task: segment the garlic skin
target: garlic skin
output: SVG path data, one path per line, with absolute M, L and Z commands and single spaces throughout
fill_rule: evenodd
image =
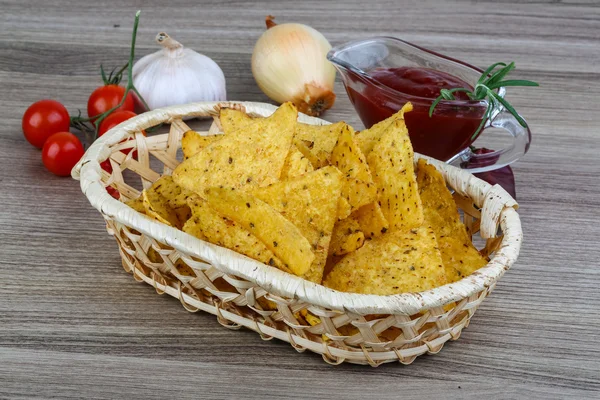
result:
M 221 101 L 226 100 L 226 84 L 224 74 L 218 65 L 210 58 L 185 47 L 167 34 L 161 31 L 156 38 L 156 42 L 164 47 L 160 50 L 145 56 L 136 62 L 133 68 L 133 78 L 134 84 L 148 105 L 152 109 L 201 101 Z
M 274 24 L 272 16 L 266 16 L 267 29 L 258 40 L 254 48 L 252 59 L 252 73 L 260 89 L 271 99 L 280 103 L 291 101 L 302 112 L 309 115 L 317 116 L 333 105 L 335 98 L 333 91 L 336 71 L 332 63 L 327 60 L 326 55 L 332 47 L 323 35 L 311 27 L 298 23 Z

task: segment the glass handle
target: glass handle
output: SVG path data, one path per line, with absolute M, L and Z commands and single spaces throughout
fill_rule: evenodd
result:
M 457 161 L 468 161 L 468 167 L 460 166 L 471 173 L 479 173 L 499 169 L 516 161 L 528 152 L 531 141 L 531 133 L 529 129 L 522 127 L 514 116 L 509 112 L 504 110 L 497 114 L 488 127 L 499 128 L 509 132 L 513 139 L 511 144 L 503 149 L 487 153 L 479 154 L 473 153 L 469 147 L 459 155 L 453 164 Z M 486 134 L 483 131 L 481 135 Z

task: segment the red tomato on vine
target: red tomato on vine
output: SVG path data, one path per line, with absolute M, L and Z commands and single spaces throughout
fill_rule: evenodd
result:
M 72 169 L 84 154 L 83 145 L 76 136 L 69 132 L 58 132 L 49 137 L 44 144 L 42 151 L 42 161 L 46 168 L 51 172 L 59 176 L 69 176 Z
M 22 129 L 26 140 L 34 146 L 41 149 L 48 138 L 57 132 L 68 131 L 70 126 L 70 119 L 69 114 L 65 107 L 60 102 L 53 100 L 45 99 L 33 103 L 25 112 L 22 119 Z

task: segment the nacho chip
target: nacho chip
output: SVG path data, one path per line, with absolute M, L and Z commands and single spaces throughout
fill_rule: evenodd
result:
M 288 155 L 284 163 L 281 173 L 281 180 L 288 179 L 303 175 L 308 172 L 313 171 L 313 167 L 309 160 L 294 146 L 292 146 Z
M 250 124 L 254 119 L 248 115 L 240 110 L 227 108 L 224 108 L 220 110 L 219 120 L 224 133 L 226 135 L 239 130 L 244 127 Z
M 358 222 L 352 217 L 336 222 L 333 231 L 329 251 L 329 255 L 339 256 L 353 252 L 362 246 L 366 237 L 361 230 Z
M 352 214 L 352 218 L 356 220 L 360 227 L 360 230 L 364 233 L 365 237 L 370 238 L 378 236 L 386 232 L 389 228 L 389 224 L 382 212 L 381 208 L 377 202 L 373 202 L 361 207 Z
M 190 218 L 191 214 L 190 208 L 187 204 L 187 199 L 192 193 L 189 192 L 182 188 L 174 182 L 171 176 L 165 175 L 158 179 L 150 188 L 146 190 L 150 203 L 152 198 L 156 201 L 166 201 L 168 208 L 163 208 L 161 212 L 161 206 L 155 205 L 155 212 L 164 220 L 170 220 L 165 216 L 174 214 L 178 222 L 176 225 L 171 225 L 181 228 L 186 221 Z M 153 196 L 154 191 L 159 196 Z M 171 223 L 175 221 L 172 219 Z
M 192 210 L 192 217 L 187 221 L 183 227 L 183 231 L 198 238 L 232 250 L 269 265 L 274 266 L 287 271 L 283 266 L 283 262 L 276 256 L 254 235 L 245 229 L 239 224 L 223 216 L 213 209 L 202 199 L 196 195 L 189 199 L 189 204 Z
M 350 203 L 343 197 L 339 197 L 338 202 L 338 207 L 337 216 L 338 220 L 341 220 L 347 218 L 350 214 L 352 210 L 351 207 Z
M 346 180 L 342 191 L 342 195 L 350 204 L 353 211 L 364 205 L 368 204 L 376 200 L 377 196 L 377 189 L 374 184 L 372 176 L 364 156 L 354 141 L 352 128 L 347 125 L 345 125 L 331 154 L 331 164 L 337 167 L 342 173 Z
M 280 174 L 291 145 L 297 114 L 295 107 L 290 103 L 284 103 L 273 115 L 267 118 L 256 119 L 243 128 L 243 132 L 226 133 L 222 139 L 211 144 L 197 154 L 181 163 L 175 170 L 173 174 L 174 181 L 184 188 L 193 192 L 202 193 L 206 188 L 220 186 L 238 188 L 246 185 L 251 186 L 266 186 L 279 180 Z
M 390 295 L 408 292 L 417 292 L 434 288 L 447 283 L 447 279 L 440 253 L 437 248 L 435 236 L 431 228 L 423 227 L 405 232 L 396 232 L 383 235 L 366 242 L 360 249 L 346 256 L 333 268 L 324 281 L 324 285 L 333 289 L 348 292 L 383 295 Z
M 312 125 L 301 123 L 297 124 L 296 129 L 295 138 L 303 142 L 306 146 L 312 155 L 313 165 L 314 168 L 320 168 L 329 165 L 329 159 L 339 137 L 343 130 L 347 125 L 341 121 L 336 123 L 328 125 Z
M 188 207 L 187 200 L 193 193 L 187 191 L 175 183 L 171 176 L 165 175 L 155 181 L 149 190 L 157 192 L 166 199 L 170 207 L 175 209 L 181 207 Z
M 144 207 L 143 196 L 140 195 L 138 198 L 132 199 L 124 203 L 127 205 L 132 208 L 136 211 L 140 213 L 145 214 L 146 212 L 146 208 Z
M 395 120 L 392 126 L 380 137 L 367 158 L 378 190 L 378 201 L 384 216 L 389 223 L 389 229 L 406 231 L 420 226 L 423 222 L 423 214 L 421 200 L 419 196 L 414 170 L 413 159 L 414 155 L 411 143 L 406 132 L 404 120 Z
M 449 236 L 442 237 L 438 237 L 438 246 L 442 255 L 442 259 L 451 283 L 471 274 L 488 263 L 488 260 L 482 256 L 469 239 L 465 242 L 463 238 Z
M 198 153 L 210 144 L 214 142 L 223 138 L 223 135 L 217 135 L 205 136 L 201 135 L 197 132 L 190 130 L 185 132 L 183 136 L 181 141 L 184 160 L 189 158 L 194 155 Z
M 320 324 L 321 322 L 320 318 L 307 311 L 306 309 L 302 309 L 300 312 L 301 316 L 312 326 L 314 326 Z
M 178 217 L 173 208 L 169 206 L 168 202 L 165 198 L 155 191 L 149 190 L 144 190 L 142 193 L 144 207 L 147 215 L 152 217 L 158 221 L 173 227 L 181 227 Z
M 208 202 L 209 206 L 223 216 L 236 222 L 253 234 L 267 246 L 294 274 L 302 276 L 309 270 L 315 257 L 310 243 L 296 226 L 268 204 L 258 198 L 246 193 L 236 190 L 215 187 L 206 190 L 204 196 Z
M 434 166 L 429 164 L 425 160 L 419 159 L 417 169 L 417 181 L 423 206 L 423 211 L 426 224 L 430 225 L 435 232 L 444 264 L 448 268 L 459 272 L 452 274 L 449 270 L 448 275 L 452 277 L 452 281 L 459 279 L 463 276 L 469 275 L 476 270 L 487 264 L 486 259 L 480 255 L 470 239 L 464 225 L 460 220 L 459 211 L 442 175 Z
M 365 156 L 369 154 L 383 133 L 392 128 L 392 123 L 397 120 L 404 120 L 404 113 L 414 110 L 412 104 L 408 102 L 396 113 L 390 117 L 374 125 L 370 128 L 359 132 L 355 135 L 355 140 L 358 145 Z M 408 134 L 408 130 L 404 133 Z
M 314 253 L 314 258 L 307 272 L 298 274 L 310 281 L 321 283 L 323 271 L 325 265 L 334 224 L 337 219 L 338 200 L 342 187 L 342 175 L 335 167 L 326 167 L 287 181 L 282 181 L 266 187 L 253 190 L 252 194 L 269 205 L 297 227 L 310 244 Z
M 306 142 L 296 138 L 293 139 L 293 144 L 309 161 L 313 166 L 313 168 L 319 168 L 320 163 L 318 158 L 313 154 L 309 146 L 311 146 L 314 144 L 311 142 Z

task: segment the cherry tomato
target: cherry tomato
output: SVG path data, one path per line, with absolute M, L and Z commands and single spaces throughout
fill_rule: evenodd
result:
M 101 123 L 99 129 L 98 136 L 100 137 L 109 130 L 121 123 L 137 115 L 135 113 L 128 111 L 115 111 L 106 117 Z M 137 160 L 137 151 L 134 151 L 132 157 Z M 128 154 L 131 152 L 131 148 L 121 152 Z M 142 135 L 146 136 L 146 132 L 142 131 Z M 110 172 L 110 171 L 102 166 L 106 171 Z M 107 166 L 110 167 L 110 164 Z
M 109 194 L 114 198 L 118 200 L 120 199 L 120 192 L 115 188 L 111 186 L 107 186 L 106 189 L 108 194 Z
M 58 132 L 48 138 L 42 149 L 42 159 L 43 163 L 49 171 L 59 176 L 69 176 L 72 169 L 84 154 L 84 150 L 82 144 L 76 136 L 69 132 Z
M 98 132 L 98 136 L 101 136 L 109 130 L 121 123 L 137 115 L 134 112 L 125 110 L 127 111 L 115 111 L 108 115 L 100 124 Z
M 88 117 L 92 118 L 109 110 L 118 105 L 121 101 L 125 92 L 125 88 L 121 86 L 112 84 L 99 87 L 93 91 L 88 100 L 87 107 Z M 133 95 L 130 91 L 127 96 L 123 104 L 117 109 L 114 112 L 123 110 L 134 111 L 135 103 Z
M 45 99 L 34 103 L 25 111 L 22 121 L 22 129 L 26 140 L 34 146 L 41 149 L 48 138 L 55 133 L 69 130 L 70 120 L 68 112 L 62 104 L 54 100 Z

